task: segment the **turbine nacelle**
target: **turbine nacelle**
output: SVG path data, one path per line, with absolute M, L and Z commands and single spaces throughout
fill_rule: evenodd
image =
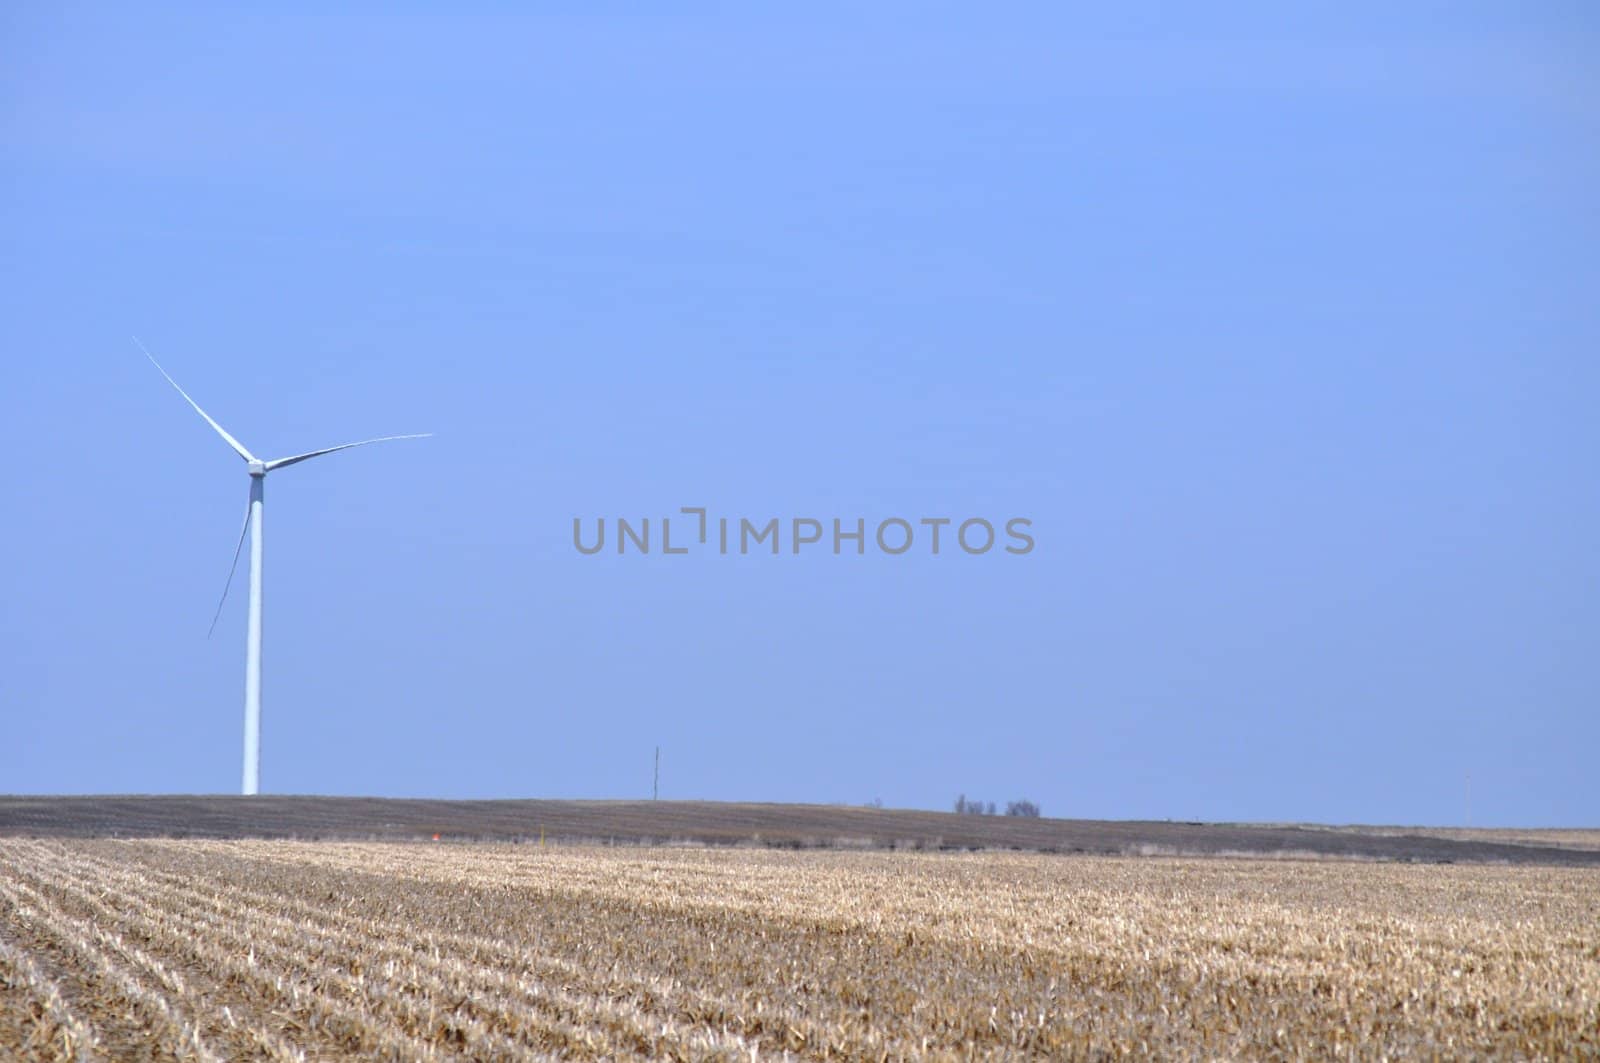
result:
M 247 464 L 248 474 L 253 477 L 265 477 L 267 470 L 267 464 L 259 460 L 250 460 Z

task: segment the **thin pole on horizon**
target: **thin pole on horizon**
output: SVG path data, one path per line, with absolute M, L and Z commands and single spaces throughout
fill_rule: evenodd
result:
M 660 747 L 658 744 L 655 748 L 654 769 L 652 792 L 652 801 L 658 800 L 659 785 Z

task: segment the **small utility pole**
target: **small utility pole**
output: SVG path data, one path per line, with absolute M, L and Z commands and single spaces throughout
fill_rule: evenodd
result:
M 1465 776 L 1465 802 L 1466 826 L 1471 827 L 1471 782 L 1470 771 Z
M 659 782 L 660 748 L 658 744 L 655 749 L 654 773 L 652 791 L 652 800 L 658 800 Z

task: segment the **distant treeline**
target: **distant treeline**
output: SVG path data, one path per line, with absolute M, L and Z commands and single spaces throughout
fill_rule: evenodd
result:
M 996 803 L 970 800 L 963 793 L 955 801 L 954 810 L 957 814 L 974 815 L 998 815 Z M 1039 805 L 1027 798 L 1007 802 L 1004 812 L 1006 816 L 1038 818 L 1041 814 Z

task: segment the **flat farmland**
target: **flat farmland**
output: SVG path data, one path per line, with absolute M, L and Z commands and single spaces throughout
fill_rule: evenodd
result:
M 1600 830 L 1444 830 L 1433 828 L 1125 821 L 961 815 L 946 812 L 833 805 L 608 800 L 460 800 L 274 795 L 132 795 L 128 796 L 0 796 L 0 836 L 75 837 L 281 838 L 303 840 L 426 840 L 438 832 L 446 841 L 527 842 L 540 840 L 632 845 L 674 843 L 790 848 L 886 848 L 943 851 L 1005 849 L 1055 853 L 1121 855 L 1308 857 L 1388 861 L 1516 863 L 1600 867 Z
M 0 838 L 0 1055 L 47 1059 L 616 1058 L 741 1059 L 772 1057 L 867 1059 L 1120 1056 L 1568 1057 L 1600 1054 L 1600 872 L 1582 867 L 929 852 L 249 840 Z

